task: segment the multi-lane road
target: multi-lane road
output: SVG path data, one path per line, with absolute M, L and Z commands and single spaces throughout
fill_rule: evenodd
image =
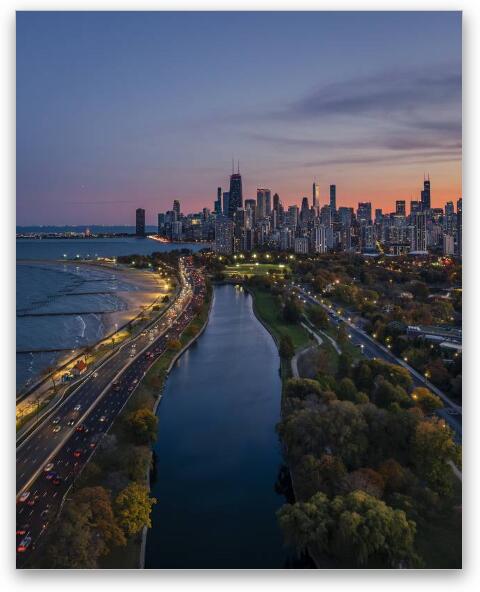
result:
M 326 311 L 334 324 L 344 323 L 347 327 L 348 333 L 353 344 L 359 347 L 361 351 L 367 358 L 374 359 L 380 359 L 404 367 L 409 373 L 412 379 L 414 387 L 426 387 L 430 389 L 442 399 L 445 407 L 437 412 L 453 430 L 457 441 L 461 443 L 462 435 L 462 408 L 443 393 L 403 360 L 397 357 L 386 348 L 378 343 L 362 329 L 356 326 L 351 319 L 342 315 L 311 294 L 310 290 L 298 284 L 294 287 L 297 289 L 304 300 L 313 304 L 322 306 Z
M 184 258 L 181 263 L 182 289 L 176 301 L 160 319 L 151 328 L 123 346 L 73 393 L 67 399 L 52 416 L 43 422 L 17 449 L 17 567 L 23 567 L 41 540 L 49 525 L 57 516 L 66 495 L 84 466 L 93 454 L 100 439 L 109 429 L 148 369 L 166 349 L 170 339 L 178 337 L 193 318 L 195 307 L 202 303 L 205 295 L 205 287 L 203 277 L 193 266 L 190 258 Z

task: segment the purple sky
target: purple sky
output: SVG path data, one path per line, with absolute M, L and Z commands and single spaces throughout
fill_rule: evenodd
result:
M 17 12 L 17 224 L 133 224 L 135 207 L 145 207 L 148 223 L 155 223 L 157 212 L 170 209 L 173 199 L 180 199 L 183 213 L 213 206 L 217 186 L 227 189 L 232 156 L 240 160 L 245 197 L 254 197 L 257 186 L 270 187 L 288 205 L 310 194 L 314 178 L 321 184 L 322 200 L 327 198 L 329 183 L 337 183 L 337 204 L 356 206 L 358 201 L 369 200 L 389 211 L 395 199 L 418 199 L 424 173 L 430 172 L 433 205 L 442 205 L 461 196 L 461 12 L 271 13 L 39 13 Z

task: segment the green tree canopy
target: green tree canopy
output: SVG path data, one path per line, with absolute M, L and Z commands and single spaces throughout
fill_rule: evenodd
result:
M 144 526 L 151 527 L 150 515 L 152 506 L 156 503 L 156 498 L 149 498 L 149 492 L 147 487 L 134 482 L 128 485 L 124 490 L 120 492 L 115 501 L 115 512 L 119 524 L 128 536 L 134 535 L 141 531 Z
M 140 408 L 128 414 L 125 419 L 125 424 L 128 432 L 131 436 L 133 441 L 138 444 L 146 444 L 153 443 L 156 439 L 158 419 L 150 409 L 146 408 Z

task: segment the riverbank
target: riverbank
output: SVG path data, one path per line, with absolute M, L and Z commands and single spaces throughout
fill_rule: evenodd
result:
M 122 430 L 118 427 L 128 414 L 140 409 L 148 409 L 154 415 L 162 400 L 163 391 L 168 375 L 176 362 L 203 332 L 207 324 L 210 311 L 213 300 L 211 286 L 207 283 L 206 297 L 201 309 L 186 328 L 180 337 L 180 348 L 171 349 L 164 353 L 155 364 L 151 367 L 137 387 L 129 402 L 114 424 L 113 432 L 118 435 L 120 448 L 128 444 L 122 436 Z M 140 535 L 130 539 L 125 547 L 114 548 L 110 554 L 101 560 L 100 567 L 108 569 L 143 569 L 145 560 L 145 547 L 148 528 L 144 527 Z M 139 478 L 135 481 L 146 487 L 150 494 L 150 475 L 152 467 L 152 450 L 150 446 L 145 450 L 143 463 L 138 469 Z

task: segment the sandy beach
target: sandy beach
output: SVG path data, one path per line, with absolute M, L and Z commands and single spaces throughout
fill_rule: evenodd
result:
M 77 319 L 82 318 L 90 324 L 88 333 L 81 343 L 72 350 L 68 349 L 48 354 L 31 354 L 35 357 L 36 363 L 30 382 L 31 386 L 41 377 L 42 368 L 53 365 L 60 367 L 79 354 L 86 345 L 93 346 L 113 334 L 154 304 L 161 304 L 162 299 L 169 291 L 166 286 L 166 281 L 158 274 L 151 271 L 120 267 L 112 264 L 87 262 L 39 261 L 17 261 L 21 265 L 34 266 L 30 273 L 36 269 L 40 271 L 62 267 L 65 272 L 76 273 L 92 272 L 92 278 L 95 278 L 87 289 L 92 291 L 82 291 L 82 287 L 69 298 L 61 297 L 60 301 L 56 300 L 33 310 L 38 315 L 36 323 L 41 320 L 42 314 L 48 315 L 51 305 L 55 314 L 62 314 L 63 307 L 73 303 L 75 299 L 83 305 L 94 297 L 99 304 L 94 314 L 88 309 L 79 308 Z M 50 336 L 46 334 L 41 340 L 51 338 L 54 342 L 57 338 L 55 333 Z M 49 356 L 49 362 L 43 362 L 41 356 Z M 31 339 L 26 340 L 23 334 L 22 345 L 26 341 L 31 344 Z M 78 309 L 71 308 L 66 314 L 71 314 Z M 92 332 L 92 322 L 96 328 Z M 99 287 L 96 294 L 96 281 Z M 32 345 L 34 352 L 37 345 Z M 53 320 L 60 317 L 49 317 Z M 18 383 L 18 388 L 23 388 Z M 29 284 L 34 288 L 35 284 Z M 23 321 L 30 319 L 19 319 Z

